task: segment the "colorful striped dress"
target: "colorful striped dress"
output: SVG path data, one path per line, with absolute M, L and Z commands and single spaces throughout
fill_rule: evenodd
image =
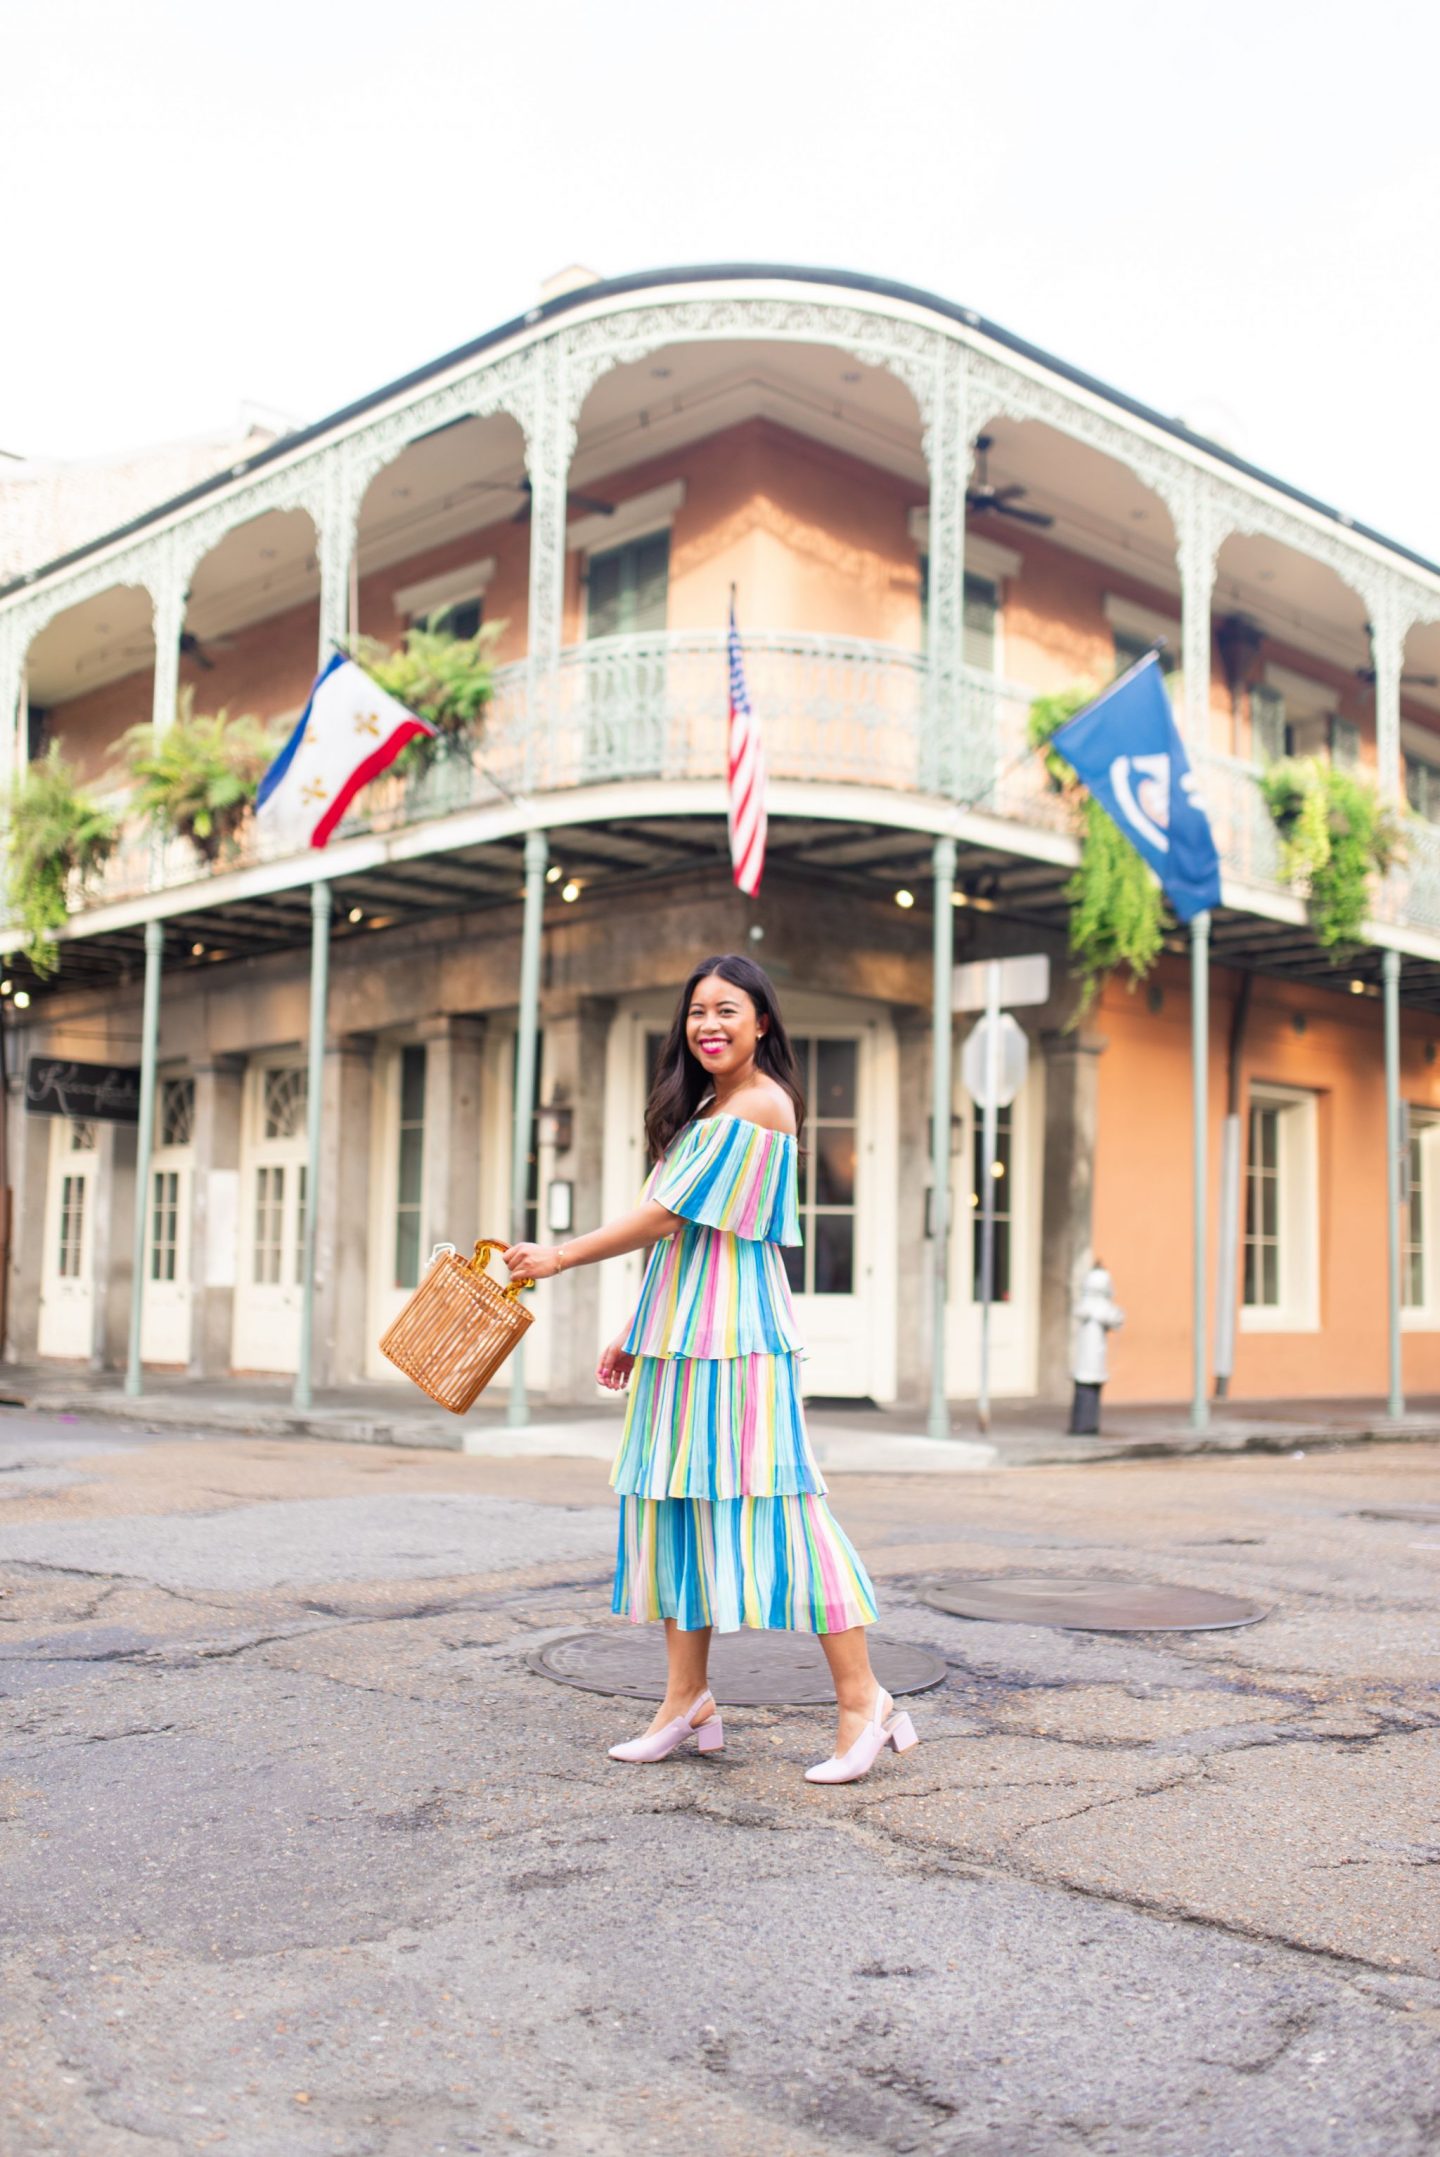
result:
M 673 1617 L 683 1629 L 758 1627 L 828 1633 L 875 1621 L 877 1612 L 870 1578 L 830 1511 L 807 1436 L 800 1380 L 800 1344 L 781 1247 L 799 1244 L 796 1139 L 728 1115 L 714 1114 L 686 1125 L 653 1170 L 642 1193 L 681 1217 L 681 1227 L 652 1251 L 625 1348 L 636 1357 L 623 1436 L 610 1480 L 622 1500 L 613 1610 L 638 1623 Z

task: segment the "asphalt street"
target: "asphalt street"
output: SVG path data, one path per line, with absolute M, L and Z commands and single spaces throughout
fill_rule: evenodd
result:
M 606 1617 L 614 1523 L 601 1464 L 145 1430 L 11 1412 L 0 1425 L 0 2149 L 6 2157 L 129 2157 L 218 2148 L 228 2157 L 420 2157 L 461 2151 L 805 2157 L 876 2150 L 976 2157 L 1404 2157 L 1440 2148 L 1440 1447 L 832 1480 L 833 1505 L 877 1574 L 884 1630 L 943 1656 L 947 1681 L 911 1702 L 922 1746 L 849 1789 L 815 1789 L 800 1771 L 830 1748 L 820 1709 L 732 1709 L 724 1754 L 626 1770 L 604 1751 L 647 1719 L 637 1704 L 555 1684 L 532 1666 L 537 1647 Z M 1259 1598 L 1270 1616 L 1242 1631 L 1119 1636 L 963 1620 L 921 1601 L 926 1576 L 949 1569 L 1165 1579 Z

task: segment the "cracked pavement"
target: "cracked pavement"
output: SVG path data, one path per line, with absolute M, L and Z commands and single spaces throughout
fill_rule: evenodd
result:
M 847 1790 L 807 1787 L 799 1771 L 830 1746 L 820 1710 L 734 1709 L 723 1754 L 624 1770 L 604 1750 L 644 1721 L 634 1704 L 550 1683 L 527 1660 L 548 1637 L 605 1623 L 614 1520 L 601 1466 L 271 1439 L 182 1437 L 10 1412 L 0 1424 L 0 2154 L 116 2157 L 219 2148 L 229 2157 L 406 2157 L 483 2150 L 803 2157 L 874 2150 L 962 2156 L 1404 2157 L 1440 2148 L 1440 1524 L 1437 1447 L 833 1481 L 836 1510 L 877 1574 L 884 1630 L 944 1656 L 946 1684 L 911 1701 L 922 1746 Z M 1119 1574 L 1234 1592 L 1272 1606 L 1264 1624 L 1228 1633 L 1103 1635 L 959 1620 L 919 1600 L 926 1575 L 945 1570 Z

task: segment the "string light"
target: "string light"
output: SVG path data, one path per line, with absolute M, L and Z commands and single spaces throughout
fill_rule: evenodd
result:
M 28 991 L 22 989 L 14 993 L 13 1002 L 17 1009 L 28 1009 L 31 1000 Z
M 908 910 L 914 906 L 915 902 L 913 893 L 907 889 L 901 888 L 894 893 L 895 904 L 903 910 Z
M 552 885 L 559 882 L 564 872 L 561 866 L 552 864 L 546 871 L 546 882 Z
M 581 894 L 581 885 L 576 881 L 572 879 L 565 883 L 561 891 L 561 899 L 566 903 L 574 903 Z

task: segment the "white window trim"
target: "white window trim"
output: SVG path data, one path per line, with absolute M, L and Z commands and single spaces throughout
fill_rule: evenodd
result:
M 1318 1217 L 1318 1099 L 1313 1092 L 1254 1082 L 1248 1089 L 1248 1107 L 1274 1106 L 1286 1111 L 1279 1122 L 1279 1244 L 1280 1302 L 1274 1307 L 1241 1304 L 1238 1317 L 1242 1333 L 1300 1333 L 1319 1332 Z M 1242 1200 L 1241 1222 L 1243 1291 L 1244 1206 Z
M 613 548 L 670 528 L 685 499 L 686 485 L 683 480 L 677 480 L 620 502 L 611 515 L 591 514 L 575 520 L 566 529 L 566 546 L 568 551 L 580 551 L 587 554 L 608 551 Z
M 423 618 L 440 609 L 483 599 L 496 570 L 496 557 L 490 556 L 471 564 L 395 589 L 391 595 L 396 612 L 407 618 Z
M 1015 578 L 1023 567 L 1023 557 L 1017 551 L 966 531 L 963 552 L 965 570 L 983 577 L 1001 586 L 1007 578 Z M 928 508 L 916 507 L 909 510 L 907 522 L 910 536 L 919 551 L 928 554 L 930 550 L 930 512 Z
M 1103 600 L 1103 612 L 1111 628 L 1150 644 L 1163 641 L 1178 664 L 1182 651 L 1180 622 L 1156 610 L 1107 592 Z
M 1419 1133 L 1426 1158 L 1422 1202 L 1422 1254 L 1424 1297 L 1419 1305 L 1400 1304 L 1401 1331 L 1420 1332 L 1440 1331 L 1440 1116 L 1434 1111 L 1409 1103 L 1408 1110 L 1412 1135 Z M 1407 1222 L 1402 1219 L 1402 1262 Z

